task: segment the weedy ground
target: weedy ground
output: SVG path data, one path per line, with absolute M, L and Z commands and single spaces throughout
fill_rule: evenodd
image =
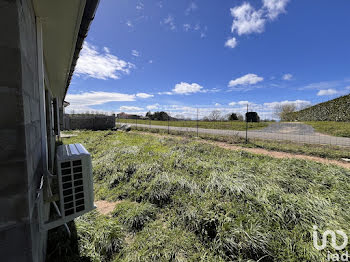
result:
M 307 124 L 312 126 L 317 132 L 325 134 L 330 135 L 341 137 L 350 137 L 350 122 L 345 122 L 325 121 L 312 121 L 308 122 L 304 122 Z
M 163 138 L 143 134 L 106 131 L 76 131 L 77 136 L 65 139 L 63 143 L 82 143 L 92 155 L 95 196 L 97 200 L 119 201 L 110 217 L 102 215 L 95 211 L 75 220 L 75 232 L 73 240 L 76 244 L 76 249 L 71 249 L 71 245 L 55 231 L 50 233 L 51 240 L 55 243 L 55 248 L 50 251 L 51 258 L 71 257 L 63 261 L 326 261 L 327 250 L 333 251 L 330 246 L 321 252 L 313 248 L 312 235 L 313 225 L 317 225 L 321 233 L 327 229 L 341 229 L 347 232 L 350 221 L 350 171 L 336 166 L 320 164 L 310 161 L 291 159 L 277 159 L 245 152 L 227 150 L 190 139 Z M 55 239 L 61 239 L 58 245 Z

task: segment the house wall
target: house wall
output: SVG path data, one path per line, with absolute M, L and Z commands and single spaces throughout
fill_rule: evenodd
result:
M 46 233 L 39 230 L 38 201 L 36 201 L 37 193 L 43 173 L 44 152 L 42 150 L 42 137 L 46 135 L 41 132 L 42 120 L 40 116 L 43 104 L 40 100 L 40 93 L 43 87 L 39 85 L 38 60 L 36 25 L 32 2 L 23 0 L 0 0 L 0 29 L 2 33 L 0 40 L 0 102 L 1 108 L 0 113 L 1 117 L 0 144 L 0 175 L 3 182 L 0 185 L 0 260 L 8 262 L 14 261 L 18 262 L 25 261 L 44 261 L 46 245 Z M 48 204 L 40 207 L 46 216 L 48 213 Z

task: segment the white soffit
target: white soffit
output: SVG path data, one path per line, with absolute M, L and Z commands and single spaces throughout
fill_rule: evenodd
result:
M 44 60 L 47 77 L 49 80 L 49 85 L 52 93 L 62 99 L 64 95 L 68 76 L 72 61 L 84 9 L 86 2 L 85 0 L 33 0 L 36 16 L 39 17 L 42 23 L 43 37 Z

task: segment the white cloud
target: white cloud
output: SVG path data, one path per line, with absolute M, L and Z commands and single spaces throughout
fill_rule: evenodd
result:
M 234 87 L 240 85 L 253 85 L 260 82 L 264 80 L 264 78 L 262 77 L 260 77 L 255 74 L 247 74 L 243 76 L 236 79 L 230 81 L 228 85 L 230 87 Z
M 129 19 L 126 23 L 127 26 L 129 27 L 133 27 L 133 25 L 131 21 Z
M 158 95 L 173 95 L 173 93 L 168 91 L 164 92 L 158 92 Z
M 184 31 L 188 32 L 191 28 L 191 25 L 189 24 L 185 24 L 183 25 Z
M 248 101 L 240 101 L 236 104 L 241 105 L 243 105 L 241 106 L 246 105 L 251 103 Z
M 122 106 L 118 109 L 121 111 L 139 111 L 144 109 L 139 107 L 133 106 Z
M 160 105 L 158 103 L 156 104 L 146 106 L 147 109 L 150 110 L 154 110 L 158 109 Z
M 301 90 L 306 89 L 320 89 L 318 90 L 332 88 L 337 87 L 340 83 L 340 81 L 322 81 L 324 82 L 312 83 L 302 88 L 300 88 Z
M 136 9 L 139 10 L 145 9 L 144 8 L 144 4 L 141 2 L 140 2 L 136 5 Z
M 225 46 L 231 48 L 235 48 L 237 44 L 237 41 L 235 37 L 233 37 L 229 39 L 225 42 Z
M 245 2 L 240 6 L 235 7 L 230 9 L 232 15 L 234 19 L 232 24 L 231 31 L 234 32 L 236 31 L 239 35 L 254 33 L 260 33 L 264 31 L 264 28 L 266 20 L 263 18 L 263 14 L 262 10 L 260 10 L 256 11 L 249 3 Z
M 350 86 L 348 86 L 344 88 L 347 90 L 350 90 Z
M 202 32 L 201 32 L 200 36 L 201 38 L 205 38 L 206 37 L 206 33 Z
M 284 74 L 282 78 L 284 80 L 291 80 L 293 77 L 293 75 L 288 73 L 286 74 Z
M 103 52 L 99 52 L 97 48 L 87 42 L 85 42 L 76 66 L 75 72 L 78 76 L 83 75 L 93 78 L 101 79 L 106 80 L 110 78 L 113 79 L 119 79 L 121 74 L 129 74 L 131 69 L 136 67 L 133 64 L 120 59 L 110 53 L 107 47 L 103 48 Z
M 112 92 L 84 92 L 86 93 L 74 94 L 70 94 L 68 93 L 65 99 L 66 101 L 70 102 L 70 106 L 68 107 L 69 111 L 84 112 L 94 110 L 91 106 L 102 105 L 111 102 L 129 102 L 134 101 L 138 98 L 145 99 L 154 96 L 149 94 L 143 93 L 131 94 L 127 94 Z
M 70 111 L 74 110 L 76 112 L 84 112 L 94 110 L 91 106 L 101 105 L 110 102 L 126 102 L 135 101 L 136 97 L 135 95 L 111 92 L 84 92 L 86 93 L 74 94 L 70 94 L 68 93 L 65 99 L 67 101 L 71 104 L 67 109 Z
M 232 17 L 234 18 L 231 29 L 232 33 L 237 32 L 238 35 L 241 35 L 255 33 L 261 33 L 264 31 L 266 22 L 271 21 L 277 18 L 281 13 L 285 13 L 285 8 L 289 0 L 263 0 L 263 7 L 257 10 L 249 3 L 245 2 L 241 5 L 230 9 Z
M 154 96 L 155 95 L 144 93 L 138 93 L 137 92 L 136 97 L 143 98 L 149 98 Z
M 195 11 L 198 7 L 196 4 L 197 3 L 191 2 L 185 12 L 186 15 L 189 15 L 190 13 Z
M 174 17 L 173 16 L 169 14 L 167 17 L 167 18 L 164 19 L 162 23 L 167 26 L 172 30 L 175 30 L 176 28 L 174 20 Z
M 328 96 L 338 94 L 338 91 L 334 89 L 327 89 L 323 90 L 320 90 L 317 94 L 317 96 Z
M 190 84 L 185 82 L 181 82 L 181 83 L 175 85 L 175 87 L 172 91 L 177 94 L 187 94 L 200 92 L 203 88 L 203 87 L 196 83 L 194 83 Z
M 140 56 L 140 53 L 136 50 L 132 50 L 132 55 L 136 57 Z
M 303 107 L 311 105 L 311 102 L 306 100 L 298 100 L 292 101 L 287 100 L 283 101 L 264 103 L 263 105 L 268 108 L 273 109 L 277 106 L 281 106 L 285 105 L 294 104 L 297 108 L 298 109 L 305 108 Z
M 69 102 L 71 103 L 69 104 L 78 104 L 86 106 L 103 104 L 108 102 L 135 101 L 135 95 L 125 94 L 121 93 L 107 92 L 84 92 L 86 93 L 74 94 L 67 94 L 66 98 L 64 99 Z
M 267 9 L 267 15 L 269 19 L 273 20 L 277 18 L 281 13 L 286 13 L 285 8 L 289 0 L 263 0 L 263 7 Z
M 150 60 L 148 61 L 150 65 L 151 64 L 153 63 L 153 60 Z
M 221 106 L 221 104 L 219 103 L 215 103 L 216 108 L 217 106 Z
M 246 106 L 248 104 L 253 104 L 248 101 L 239 101 L 237 102 L 230 102 L 228 105 L 233 107 L 238 106 Z

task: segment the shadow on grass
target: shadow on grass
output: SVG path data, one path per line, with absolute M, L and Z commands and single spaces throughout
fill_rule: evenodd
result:
M 46 258 L 45 262 L 60 262 L 64 261 L 75 262 L 91 262 L 90 258 L 84 256 L 80 256 L 80 252 L 78 242 L 78 237 L 75 223 L 76 222 L 72 221 L 67 224 L 71 233 L 70 237 L 65 227 L 61 226 L 57 228 L 52 229 L 48 232 L 47 249 Z

